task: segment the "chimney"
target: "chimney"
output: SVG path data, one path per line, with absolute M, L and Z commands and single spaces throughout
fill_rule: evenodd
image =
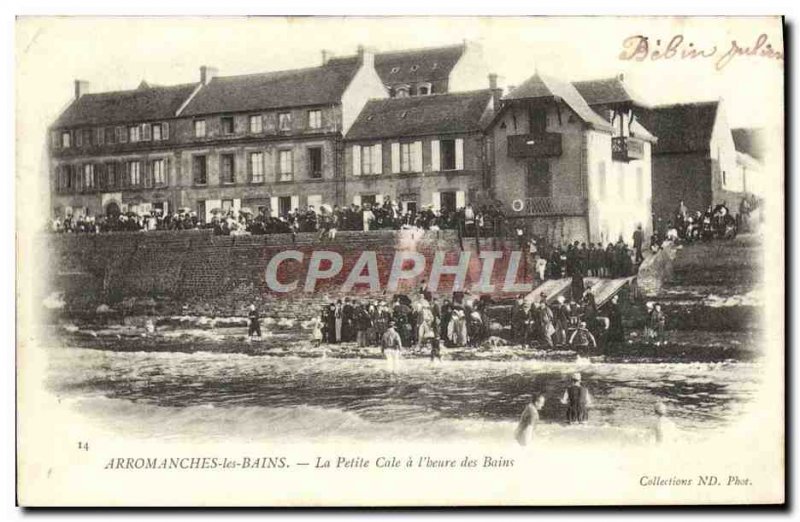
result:
M 357 48 L 357 54 L 359 59 L 359 63 L 363 66 L 374 68 L 374 53 L 371 49 L 366 47 L 360 44 Z
M 200 66 L 200 81 L 202 85 L 207 85 L 211 80 L 213 78 L 217 75 L 218 71 L 216 68 L 207 66 Z
M 80 80 L 75 79 L 74 84 L 74 96 L 76 100 L 80 98 L 83 95 L 88 93 L 90 89 L 90 85 L 88 81 Z
M 490 73 L 488 76 L 490 89 L 492 92 L 493 105 L 495 110 L 498 110 L 500 106 L 500 100 L 502 96 L 502 89 L 498 87 L 498 75 L 495 73 Z
M 333 52 L 326 49 L 322 49 L 321 51 L 322 61 L 322 66 L 327 65 L 329 60 L 334 56 Z

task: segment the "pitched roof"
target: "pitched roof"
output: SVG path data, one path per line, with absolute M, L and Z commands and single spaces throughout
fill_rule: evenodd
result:
M 573 85 L 590 106 L 599 105 L 608 105 L 626 103 L 641 106 L 646 106 L 641 100 L 624 82 L 619 76 L 611 78 L 583 81 L 573 82 Z
M 654 154 L 698 152 L 708 152 L 719 105 L 719 101 L 712 101 L 661 106 L 639 111 L 638 120 L 659 139 L 653 150 Z
M 379 53 L 375 54 L 375 68 L 384 84 L 390 85 L 447 79 L 456 64 L 465 52 L 466 45 L 460 44 L 450 46 L 425 48 Z M 345 64 L 358 60 L 355 55 L 329 59 L 329 64 Z
M 371 100 L 366 104 L 347 134 L 346 139 L 352 140 L 452 133 L 477 131 L 481 129 L 482 120 L 491 99 L 492 91 L 487 89 L 475 91 L 412 97 Z
M 560 99 L 566 104 L 582 119 L 593 127 L 606 130 L 611 130 L 611 125 L 591 108 L 573 85 L 556 78 L 537 73 L 503 97 L 503 101 L 510 101 L 528 99 Z
M 349 63 L 323 66 L 301 69 L 224 77 L 215 77 L 197 93 L 181 114 L 188 116 L 229 112 L 236 112 L 339 103 L 342 95 L 360 66 L 358 60 Z
M 89 94 L 85 94 L 70 104 L 54 123 L 54 127 L 66 127 L 88 125 L 98 125 L 166 119 L 174 117 L 177 111 L 199 84 L 187 84 L 171 86 L 148 86 L 144 81 L 139 88 L 131 90 Z
M 758 160 L 764 161 L 765 149 L 764 131 L 760 128 L 738 128 L 732 130 L 732 134 L 736 150 L 746 154 Z

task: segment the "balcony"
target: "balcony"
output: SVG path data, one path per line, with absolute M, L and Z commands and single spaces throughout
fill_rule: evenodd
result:
M 553 197 L 531 197 L 514 200 L 512 204 L 512 209 L 516 215 L 525 216 L 581 216 L 586 214 L 587 204 L 586 198 L 579 196 L 557 196 Z
M 629 137 L 612 137 L 612 161 L 628 162 L 645 158 L 644 157 L 644 144 L 641 140 Z
M 541 133 L 537 134 L 532 134 L 512 135 L 508 136 L 508 156 L 514 158 L 533 158 L 556 157 L 562 155 L 562 139 L 561 134 L 553 133 Z

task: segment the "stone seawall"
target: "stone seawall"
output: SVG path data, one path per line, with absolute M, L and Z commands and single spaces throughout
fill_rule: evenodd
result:
M 333 241 L 321 242 L 311 233 L 252 236 L 215 236 L 206 231 L 49 235 L 39 239 L 37 261 L 43 263 L 40 273 L 49 273 L 41 290 L 42 298 L 55 293 L 62 296 L 65 305 L 62 311 L 71 316 L 92 316 L 102 304 L 111 309 L 109 313 L 170 315 L 181 314 L 220 316 L 242 315 L 247 305 L 254 303 L 270 310 L 270 314 L 304 320 L 316 314 L 325 297 L 340 297 L 343 283 L 364 252 L 374 252 L 380 287 L 358 284 L 346 294 L 362 295 L 393 294 L 386 287 L 397 253 L 421 254 L 427 267 L 420 274 L 400 281 L 396 292 L 411 292 L 427 282 L 434 258 L 439 254 L 447 266 L 457 265 L 463 254 L 469 253 L 468 282 L 475 284 L 482 274 L 480 252 L 491 250 L 504 252 L 496 261 L 491 280 L 500 296 L 507 278 L 509 259 L 517 243 L 488 239 L 460 239 L 455 231 L 395 231 L 339 232 Z M 314 252 L 327 252 L 342 258 L 342 268 L 337 276 L 319 279 L 311 290 L 305 285 Z M 283 261 L 276 272 L 277 281 L 299 283 L 294 291 L 282 294 L 269 285 L 265 275 L 270 259 L 287 251 L 299 252 L 303 259 Z M 455 276 L 445 274 L 440 279 L 439 294 L 452 293 Z M 521 254 L 517 280 L 522 283 L 529 271 Z M 323 260 L 318 267 L 323 271 L 332 267 Z

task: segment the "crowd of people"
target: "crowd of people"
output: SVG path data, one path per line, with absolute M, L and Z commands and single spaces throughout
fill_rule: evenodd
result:
M 682 199 L 675 212 L 666 218 L 656 218 L 653 236 L 651 238 L 651 249 L 657 250 L 664 241 L 679 242 L 691 242 L 699 240 L 726 239 L 735 238 L 740 231 L 746 231 L 752 228 L 752 213 L 759 209 L 761 204 L 760 200 L 753 195 L 742 197 L 736 215 L 731 211 L 725 201 L 716 205 L 710 205 L 704 210 L 690 211 Z
M 389 299 L 359 299 L 347 297 L 330 303 L 323 308 L 319 317 L 315 318 L 312 325 L 312 338 L 315 343 L 336 344 L 356 341 L 359 347 L 380 346 L 385 350 L 389 342 L 386 338 L 387 331 L 393 331 L 397 337 L 390 335 L 391 339 L 400 339 L 398 348 L 421 347 L 430 346 L 432 357 L 436 356 L 441 345 L 452 347 L 478 346 L 489 337 L 489 320 L 486 313 L 487 299 L 477 299 L 468 293 L 456 293 L 452 299 L 440 300 L 424 290 L 412 298 L 405 294 L 398 294 Z
M 476 208 L 471 203 L 457 209 L 435 208 L 431 205 L 416 211 L 413 207 L 403 209 L 399 202 L 387 196 L 382 203 L 352 204 L 348 206 L 337 206 L 321 205 L 318 209 L 311 205 L 290 210 L 281 215 L 272 215 L 265 207 L 254 213 L 250 208 L 230 209 L 211 209 L 211 219 L 206 221 L 195 212 L 187 208 L 165 213 L 160 208 L 144 213 L 128 212 L 107 216 L 71 215 L 51 220 L 51 231 L 59 233 L 91 233 L 129 231 L 211 229 L 218 235 L 265 234 L 309 232 L 319 233 L 321 238 L 333 239 L 337 231 L 399 230 L 404 229 L 436 230 L 457 229 L 465 235 L 496 235 L 508 225 L 499 200 Z
M 617 242 L 607 244 L 576 241 L 553 247 L 542 240 L 532 239 L 528 240 L 526 245 L 528 270 L 540 280 L 555 279 L 578 276 L 583 277 L 589 276 L 607 278 L 616 278 L 634 275 L 636 268 L 643 258 L 641 249 L 643 234 L 639 226 L 633 237 L 633 249 L 620 237 Z

